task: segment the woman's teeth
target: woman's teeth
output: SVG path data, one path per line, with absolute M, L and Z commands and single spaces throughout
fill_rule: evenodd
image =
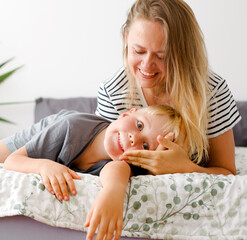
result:
M 151 73 L 145 72 L 140 69 L 140 70 L 143 75 L 149 76 L 153 76 L 157 73 Z

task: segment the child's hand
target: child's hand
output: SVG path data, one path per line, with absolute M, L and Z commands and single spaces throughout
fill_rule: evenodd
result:
M 98 231 L 95 240 L 111 240 L 115 232 L 115 239 L 119 239 L 121 235 L 122 228 L 123 222 L 123 199 L 119 196 L 117 191 L 109 191 L 106 189 L 102 189 L 102 190 L 96 199 L 87 216 L 86 221 L 84 225 L 85 227 L 89 227 L 86 240 L 92 240 L 98 226 Z
M 40 168 L 39 173 L 42 177 L 43 183 L 46 188 L 50 193 L 55 194 L 58 199 L 67 201 L 69 200 L 68 187 L 70 191 L 74 196 L 76 194 L 76 190 L 73 179 L 81 179 L 77 174 L 76 172 L 63 165 L 56 162 L 54 162 L 50 160 L 44 160 L 41 165 Z

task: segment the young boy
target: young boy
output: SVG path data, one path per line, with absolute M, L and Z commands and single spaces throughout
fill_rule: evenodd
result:
M 176 142 L 182 122 L 181 116 L 171 107 L 164 105 L 157 106 L 152 106 L 139 110 L 133 109 L 119 116 L 118 120 L 111 123 L 103 118 L 90 114 L 86 114 L 74 112 L 56 121 L 51 125 L 45 128 L 22 147 L 8 156 L 4 163 L 5 169 L 23 172 L 40 174 L 46 188 L 60 200 L 69 200 L 68 187 L 72 194 L 76 194 L 76 191 L 73 179 L 81 179 L 75 171 L 100 175 L 100 180 L 103 187 L 88 214 L 85 227 L 89 227 L 87 239 L 92 239 L 95 232 L 98 226 L 98 238 L 102 239 L 105 237 L 111 239 L 115 230 L 115 238 L 118 239 L 121 234 L 123 219 L 123 205 L 126 188 L 131 172 L 130 166 L 124 161 L 119 161 L 124 152 L 137 149 L 155 150 L 158 145 L 157 137 L 164 136 L 170 132 L 174 133 L 174 139 Z M 133 169 L 133 174 L 138 174 L 135 169 Z

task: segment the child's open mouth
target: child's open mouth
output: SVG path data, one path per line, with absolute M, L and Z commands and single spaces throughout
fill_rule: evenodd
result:
M 123 145 L 122 145 L 120 137 L 120 133 L 118 131 L 118 144 L 120 149 L 124 152 Z

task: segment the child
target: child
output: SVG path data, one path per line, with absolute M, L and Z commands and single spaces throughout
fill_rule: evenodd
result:
M 125 113 L 121 114 L 117 120 L 111 123 L 106 119 L 90 114 L 86 114 L 75 112 L 63 117 L 47 127 L 37 134 L 25 145 L 7 157 L 4 163 L 5 169 L 23 172 L 40 174 L 44 184 L 48 191 L 55 195 L 60 200 L 69 200 L 68 187 L 72 194 L 76 194 L 76 191 L 73 179 L 81 179 L 74 170 L 85 173 L 90 173 L 96 175 L 100 175 L 100 180 L 103 187 L 88 214 L 85 227 L 89 227 L 87 239 L 92 239 L 95 232 L 98 226 L 98 238 L 102 240 L 105 236 L 111 239 L 115 231 L 115 236 L 118 240 L 121 234 L 123 218 L 123 204 L 126 188 L 131 172 L 130 166 L 124 161 L 119 161 L 124 152 L 131 150 L 145 149 L 155 150 L 158 146 L 158 139 L 172 132 L 176 142 L 181 127 L 182 121 L 181 116 L 171 107 L 164 105 L 157 105 L 148 107 L 140 110 L 132 109 Z M 134 170 L 133 174 L 139 174 Z

